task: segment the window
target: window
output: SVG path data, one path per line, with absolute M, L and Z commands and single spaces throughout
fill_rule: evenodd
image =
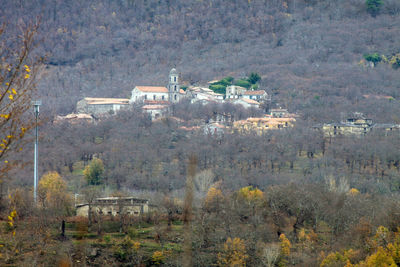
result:
M 176 82 L 176 76 L 174 76 L 174 82 Z
M 146 96 L 145 94 L 144 99 L 147 100 L 147 95 Z
M 166 99 L 165 98 L 164 94 L 162 97 L 162 100 Z
M 156 100 L 156 95 L 153 95 L 153 100 Z
M 176 92 L 177 90 L 177 86 L 175 84 L 174 89 Z

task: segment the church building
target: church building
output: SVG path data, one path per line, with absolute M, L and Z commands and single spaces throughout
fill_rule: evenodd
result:
M 129 101 L 131 103 L 145 103 L 149 101 L 167 101 L 171 103 L 176 103 L 180 101 L 185 94 L 185 92 L 180 89 L 179 80 L 179 76 L 175 68 L 172 68 L 169 74 L 169 81 L 167 87 L 157 86 L 136 86 L 132 91 L 131 97 Z

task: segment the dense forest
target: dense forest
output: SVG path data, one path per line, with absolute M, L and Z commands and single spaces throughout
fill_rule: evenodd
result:
M 369 11 L 364 0 L 336 1 L 283 0 L 193 1 L 160 1 L 156 0 L 144 1 L 43 1 L 36 2 L 19 0 L 2 3 L 0 18 L 17 32 L 19 22 L 34 20 L 38 17 L 41 22 L 40 33 L 42 40 L 36 51 L 39 55 L 47 54 L 46 70 L 43 74 L 39 87 L 46 109 L 54 113 L 66 114 L 73 111 L 77 101 L 85 96 L 100 97 L 128 97 L 134 85 L 166 85 L 168 71 L 175 66 L 187 84 L 203 84 L 208 81 L 229 75 L 239 77 L 255 71 L 261 74 L 263 87 L 274 96 L 275 101 L 281 105 L 302 113 L 308 119 L 323 121 L 339 117 L 337 110 L 356 109 L 375 119 L 391 121 L 397 120 L 398 106 L 373 99 L 365 99 L 362 95 L 387 95 L 398 99 L 400 83 L 398 71 L 382 61 L 372 68 L 365 62 L 364 55 L 377 53 L 389 59 L 399 53 L 399 23 L 400 3 L 396 0 L 385 0 L 378 13 L 373 15 Z
M 38 21 L 32 50 L 14 69 L 21 83 L 0 95 L 0 135 L 8 137 L 1 141 L 0 162 L 0 263 L 6 266 L 358 266 L 400 266 L 400 132 L 374 131 L 364 136 L 349 135 L 327 138 L 318 126 L 325 122 L 339 121 L 342 113 L 361 112 L 378 123 L 400 123 L 400 2 L 396 0 L 237 0 L 233 1 L 211 0 L 149 0 L 37 1 L 3 1 L 0 16 L 5 28 L 0 31 L 0 49 L 13 46 L 24 25 Z M 76 102 L 84 97 L 129 97 L 134 85 L 166 85 L 169 69 L 178 68 L 183 85 L 206 85 L 208 81 L 230 76 L 240 79 L 255 73 L 260 75 L 259 87 L 272 95 L 272 107 L 282 107 L 299 115 L 293 128 L 268 131 L 261 135 L 251 132 L 242 135 L 228 127 L 222 134 L 208 135 L 199 126 L 213 120 L 218 114 L 229 114 L 233 121 L 261 115 L 261 110 L 247 109 L 229 104 L 192 104 L 185 100 L 173 105 L 169 117 L 151 121 L 137 106 L 91 123 L 72 123 L 56 121 L 55 116 L 75 112 Z M 1 109 L 20 95 L 19 85 L 29 90 L 31 80 L 38 83 L 34 97 L 42 99 L 40 118 L 38 205 L 34 205 L 32 189 L 33 122 L 25 128 L 20 125 L 25 120 L 15 120 L 14 135 L 6 133 L 9 116 Z M 76 216 L 75 203 L 91 203 L 99 196 L 133 196 L 150 200 L 152 212 L 129 217 L 121 212 L 116 216 Z M 12 76 L 1 58 L 0 77 L 1 91 Z M 21 119 L 29 117 L 26 98 L 21 110 Z

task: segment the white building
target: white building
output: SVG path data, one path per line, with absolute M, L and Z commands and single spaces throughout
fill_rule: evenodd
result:
M 141 103 L 145 101 L 146 100 L 165 101 L 169 101 L 169 92 L 167 88 L 166 87 L 152 86 L 137 86 L 132 90 L 132 94 L 131 97 L 129 101 L 131 104 L 134 103 Z
M 191 103 L 201 102 L 202 103 L 214 103 L 223 102 L 224 98 L 223 94 L 216 93 L 212 90 L 208 88 L 202 87 L 191 87 L 187 89 L 187 96 L 192 98 Z
M 268 94 L 263 90 L 248 90 L 243 93 L 243 98 L 248 99 L 250 99 L 258 101 L 263 101 L 268 100 Z
M 137 86 L 132 90 L 131 97 L 129 101 L 131 103 L 141 103 L 146 100 L 163 101 L 168 101 L 172 103 L 176 103 L 180 101 L 185 95 L 184 91 L 180 89 L 179 80 L 179 76 L 175 68 L 172 68 L 169 74 L 169 81 L 167 87 L 159 86 Z
M 246 88 L 234 85 L 231 85 L 226 87 L 226 99 L 236 99 L 241 98 L 244 93 L 245 93 L 247 89 Z
M 236 99 L 238 100 L 233 101 L 233 104 L 241 105 L 245 108 L 258 108 L 260 107 L 260 103 L 252 99 L 242 98 L 240 99 Z

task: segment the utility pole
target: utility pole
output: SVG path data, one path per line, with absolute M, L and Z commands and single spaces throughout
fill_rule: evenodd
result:
M 34 199 L 35 205 L 37 202 L 37 195 L 38 175 L 38 124 L 39 108 L 42 103 L 41 100 L 35 100 L 37 101 L 32 101 L 33 107 L 34 105 L 35 125 L 35 135 L 34 154 Z

